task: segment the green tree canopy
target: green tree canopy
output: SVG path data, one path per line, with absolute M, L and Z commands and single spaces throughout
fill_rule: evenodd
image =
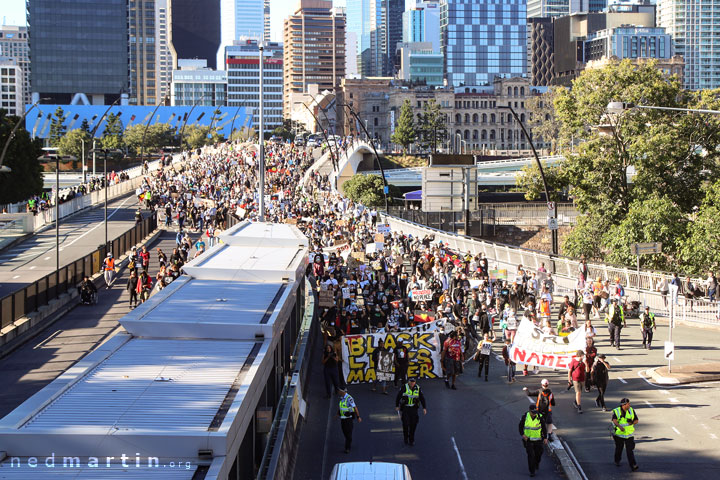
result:
M 58 146 L 58 154 L 65 156 L 69 155 L 76 158 L 78 162 L 82 160 L 83 151 L 87 155 L 89 151 L 92 147 L 92 143 L 90 139 L 90 134 L 80 128 L 71 130 L 60 139 Z M 83 141 L 85 142 L 84 147 L 84 151 L 83 148 Z
M 342 185 L 342 189 L 345 195 L 352 201 L 368 207 L 373 207 L 384 206 L 384 199 L 383 190 L 384 186 L 382 177 L 378 175 L 370 175 L 356 174 L 348 180 Z M 389 185 L 388 199 L 390 204 L 392 198 L 397 198 L 401 196 L 400 190 L 394 185 Z
M 532 132 L 533 140 L 537 145 L 539 139 L 544 143 L 550 143 L 550 149 L 553 153 L 557 152 L 561 145 L 558 141 L 561 125 L 555 114 L 554 103 L 558 91 L 558 87 L 551 87 L 548 91 L 538 96 L 530 96 L 526 101 L 526 108 L 529 114 L 527 124 L 528 129 Z
M 22 125 L 16 132 L 8 147 L 3 163 L 11 169 L 11 173 L 0 173 L 0 203 L 13 203 L 26 200 L 33 195 L 41 193 L 43 188 L 42 167 L 37 159 L 42 153 L 41 139 L 32 140 L 28 131 Z M 8 117 L 5 110 L 0 109 L 0 145 L 5 145 L 9 135 L 19 118 L 15 116 Z
M 404 153 L 406 152 L 409 145 L 416 141 L 417 137 L 417 134 L 414 127 L 414 122 L 413 111 L 410 100 L 406 99 L 401 107 L 399 115 L 398 123 L 392 136 L 392 141 L 403 146 Z
M 106 118 L 106 123 L 101 140 L 102 148 L 109 149 L 121 149 L 123 146 L 123 136 L 124 130 L 123 123 L 117 115 L 110 113 Z
M 49 134 L 49 142 L 52 147 L 58 147 L 61 138 L 66 134 L 67 128 L 64 124 L 67 117 L 62 108 L 58 107 L 52 116 Z
M 438 143 L 442 144 L 446 137 L 446 120 L 445 115 L 441 111 L 440 106 L 433 98 L 425 104 L 423 112 L 421 116 L 420 129 L 422 133 L 424 141 L 431 146 L 433 153 L 437 151 L 437 147 Z
M 715 270 L 720 267 L 720 181 L 716 181 L 705 189 L 704 198 L 696 214 L 693 215 L 687 229 L 687 234 L 682 245 L 680 256 L 686 272 L 702 275 L 711 269 Z
M 124 145 L 135 155 L 140 155 L 143 151 L 143 137 L 145 142 L 144 154 L 147 155 L 157 152 L 164 147 L 173 145 L 174 140 L 175 128 L 166 123 L 158 123 L 147 126 L 147 133 L 145 133 L 146 128 L 146 124 L 138 124 L 128 127 L 123 134 Z
M 525 198 L 529 201 L 538 200 L 545 192 L 544 187 L 537 163 L 533 163 L 524 167 L 516 176 L 516 185 L 525 191 Z M 543 165 L 543 170 L 548 186 L 549 200 L 559 201 L 562 193 L 567 188 L 567 183 L 563 175 L 563 170 L 561 165 L 550 165 L 545 161 Z

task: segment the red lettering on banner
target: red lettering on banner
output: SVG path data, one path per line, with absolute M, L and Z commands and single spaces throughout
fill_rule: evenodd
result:
M 555 359 L 555 357 L 551 355 L 543 355 L 542 358 L 542 366 L 552 367 Z
M 534 358 L 534 360 L 536 363 L 541 364 L 539 355 L 537 353 L 533 352 L 532 352 L 527 360 L 527 362 L 525 363 L 531 364 Z
M 517 347 L 513 348 L 513 361 L 518 362 L 524 363 L 525 362 L 526 352 Z
M 557 356 L 556 368 L 561 368 L 566 369 L 570 368 L 567 362 L 568 358 L 565 356 Z

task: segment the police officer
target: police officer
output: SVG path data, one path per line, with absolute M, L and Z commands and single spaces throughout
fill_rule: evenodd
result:
M 399 391 L 396 398 L 396 410 L 401 413 L 401 417 L 403 428 L 404 443 L 413 446 L 416 427 L 419 421 L 419 416 L 418 412 L 419 404 L 422 404 L 424 414 L 427 414 L 425 398 L 419 386 L 416 382 L 416 379 L 411 377 L 408 381 Z
M 535 476 L 535 472 L 539 469 L 540 462 L 544 447 L 543 444 L 547 444 L 546 422 L 543 416 L 539 413 L 535 404 L 531 404 L 528 411 L 521 417 L 518 428 L 523 440 L 523 444 L 527 454 L 528 460 L 528 466 L 531 478 Z
M 634 454 L 635 443 L 634 442 L 634 427 L 638 422 L 638 417 L 635 411 L 630 405 L 630 400 L 624 397 L 621 401 L 621 405 L 613 410 L 612 422 L 615 426 L 613 433 L 613 437 L 615 444 L 614 462 L 619 467 L 624 447 L 631 471 L 635 471 L 639 469 Z
M 358 409 L 352 396 L 347 393 L 346 387 L 342 387 L 338 389 L 340 397 L 339 406 L 339 414 L 341 421 L 341 427 L 345 440 L 345 453 L 349 453 L 350 451 L 352 440 L 353 422 L 353 418 L 357 418 L 358 422 L 362 422 Z
M 653 338 L 653 334 L 656 329 L 655 317 L 654 313 L 650 312 L 649 306 L 645 306 L 645 311 L 640 318 L 640 324 L 642 332 L 643 343 L 643 347 L 649 350 L 651 349 L 651 343 Z
M 606 322 L 608 322 L 608 327 L 610 335 L 611 345 L 620 350 L 620 336 L 621 330 L 626 324 L 623 307 L 618 304 L 617 298 L 613 298 L 612 303 L 608 311 L 606 318 Z

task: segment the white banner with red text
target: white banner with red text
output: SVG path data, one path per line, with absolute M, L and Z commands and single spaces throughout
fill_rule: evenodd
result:
M 510 347 L 510 358 L 512 362 L 533 366 L 563 369 L 568 369 L 570 363 L 578 350 L 585 351 L 586 339 L 584 327 L 574 331 L 567 336 L 551 335 L 546 334 L 529 319 L 523 319 L 518 328 L 513 343 Z

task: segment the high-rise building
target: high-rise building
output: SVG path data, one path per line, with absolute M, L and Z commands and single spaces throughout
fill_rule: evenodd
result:
M 557 17 L 567 15 L 570 13 L 570 0 L 527 0 L 527 18 L 546 17 Z M 582 1 L 587 2 L 587 0 Z
M 42 103 L 68 104 L 73 103 L 109 104 L 128 91 L 128 25 L 127 0 L 106 0 L 95 2 L 90 6 L 86 0 L 28 0 L 27 6 L 31 68 L 31 84 L 33 99 L 50 98 Z
M 168 92 L 168 88 L 171 80 L 172 64 L 168 41 L 167 26 L 168 13 L 167 0 L 128 0 L 128 19 L 129 101 L 130 105 L 154 105 L 163 99 Z
M 207 61 L 203 59 L 190 60 L 181 58 L 178 62 L 180 68 L 172 71 L 172 83 L 171 106 L 227 106 L 227 72 L 220 70 L 207 69 Z
M 21 26 L 0 26 L 0 57 L 6 57 L 15 60 L 17 65 L 22 69 L 22 75 L 23 97 L 22 101 L 25 106 L 31 103 L 30 74 L 30 61 L 28 41 L 28 32 L 27 27 Z
M 0 98 L 0 108 L 6 111 L 10 115 L 20 116 L 24 113 L 23 96 L 23 82 L 24 76 L 23 71 L 14 58 L 0 56 L 0 89 L 1 93 Z
M 386 64 L 384 68 L 383 74 L 390 77 L 400 69 L 399 59 L 396 55 L 397 45 L 402 42 L 403 30 L 403 24 L 404 0 L 383 0 L 383 6 L 385 13 L 385 20 L 382 25 L 382 29 L 385 40 L 384 43 L 383 53 L 385 57 Z
M 712 89 L 720 87 L 720 0 L 657 0 L 658 16 L 658 26 L 665 27 L 667 33 L 672 36 L 676 53 L 684 57 L 685 64 L 684 85 L 686 89 Z
M 422 42 L 431 42 L 433 51 L 440 52 L 440 5 L 436 2 L 420 2 L 411 9 L 407 10 L 403 13 L 403 43 Z
M 398 74 L 398 78 L 416 84 L 420 84 L 430 86 L 443 86 L 444 63 L 442 54 L 433 50 L 431 42 L 412 42 L 410 43 L 402 43 L 398 45 L 400 61 L 400 68 Z
M 528 66 L 531 86 L 549 86 L 553 84 L 555 67 L 554 56 L 554 26 L 552 17 L 537 17 L 533 18 L 528 18 L 528 34 L 529 38 L 528 51 Z
M 388 49 L 387 24 L 387 17 L 389 4 L 387 0 L 354 0 L 347 2 L 346 10 L 347 18 L 347 30 L 357 36 L 358 61 L 357 61 L 359 74 L 364 77 L 383 76 L 383 70 L 387 68 L 386 58 Z M 402 19 L 402 9 L 398 14 Z M 400 29 L 400 36 L 403 34 Z M 392 5 L 396 7 L 396 3 Z
M 270 42 L 271 38 L 271 28 L 270 5 L 270 0 L 264 0 L 264 42 Z
M 524 76 L 527 72 L 527 24 L 525 0 L 441 0 L 441 13 L 442 52 L 445 58 L 445 70 L 449 86 L 490 84 L 495 77 Z
M 221 46 L 217 53 L 217 68 L 222 68 L 225 60 L 225 50 L 227 46 L 232 46 L 235 41 L 240 40 L 249 39 L 262 40 L 264 36 L 265 24 L 265 0 L 221 0 Z
M 173 67 L 177 68 L 177 59 L 203 59 L 207 61 L 207 66 L 212 69 L 217 68 L 217 60 L 221 42 L 221 15 L 220 0 L 205 0 L 201 2 L 194 0 L 170 0 L 171 4 L 170 19 L 170 32 L 169 36 L 173 59 Z
M 569 14 L 578 13 L 599 13 L 604 11 L 608 6 L 608 0 L 569 0 Z M 628 4 L 634 3 L 636 4 L 645 2 L 645 0 L 614 0 L 615 3 Z
M 253 109 L 253 125 L 259 125 L 259 90 L 260 80 L 259 75 L 260 57 L 258 40 L 237 41 L 235 45 L 226 47 L 225 64 L 228 82 L 228 107 L 247 107 Z M 263 80 L 264 110 L 264 126 L 266 135 L 283 124 L 283 45 L 276 42 L 267 42 L 264 47 Z
M 284 114 L 287 115 L 295 101 L 301 101 L 310 84 L 317 84 L 320 91 L 326 89 L 332 92 L 345 75 L 345 32 L 346 18 L 342 11 L 333 9 L 331 0 L 300 0 L 294 13 L 284 21 Z

